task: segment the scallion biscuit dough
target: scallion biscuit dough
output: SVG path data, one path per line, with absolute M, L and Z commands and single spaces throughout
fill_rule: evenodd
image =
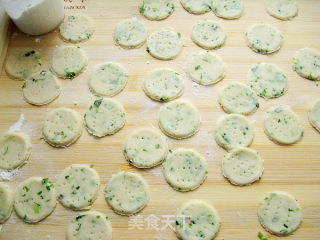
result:
M 220 24 L 214 21 L 210 20 L 202 20 L 200 21 L 199 21 L 194 25 L 192 30 L 191 37 L 194 42 L 201 47 L 205 49 L 212 49 L 220 47 L 223 45 L 226 39 L 226 35 L 224 30 Z
M 166 104 L 160 108 L 159 117 L 158 123 L 161 130 L 167 135 L 174 138 L 179 139 L 185 138 L 189 137 L 193 135 L 199 130 L 201 121 L 200 120 L 200 116 L 199 112 L 195 106 L 191 102 L 181 99 L 179 99 Z
M 99 176 L 93 168 L 88 165 L 84 164 L 73 164 L 63 170 L 58 179 L 56 183 L 57 193 L 57 197 L 60 202 L 66 207 L 70 208 L 74 210 L 79 210 L 87 208 L 94 202 L 97 197 L 98 189 L 99 191 L 100 181 Z
M 175 228 L 177 236 L 183 240 L 210 240 L 214 239 L 219 230 L 220 226 L 220 218 L 217 211 L 209 204 L 207 202 L 200 200 L 189 200 L 177 209 L 175 217 Z
M 82 132 L 82 126 L 83 122 L 79 114 L 75 111 L 71 109 L 63 107 L 64 108 L 58 108 L 53 110 L 48 113 L 42 127 L 42 134 L 46 142 L 55 147 L 65 147 L 70 145 L 76 141 L 80 136 Z
M 311 80 L 315 80 L 319 81 L 320 79 L 320 53 L 318 50 L 311 48 L 302 48 L 295 52 L 293 59 L 293 68 L 299 75 L 303 77 Z
M 296 199 L 290 194 L 286 192 L 279 191 L 275 191 L 270 193 L 261 203 L 258 212 L 259 219 L 261 224 L 265 229 L 271 233 L 282 236 L 290 234 L 298 228 L 302 220 L 302 211 Z
M 9 170 L 14 169 L 20 166 L 29 158 L 31 151 L 32 146 L 31 144 L 30 137 L 27 135 L 21 132 L 9 132 L 4 134 L 4 135 L 0 137 L 0 169 L 4 169 Z
M 213 0 L 212 7 L 213 10 L 215 14 L 219 17 L 227 19 L 235 19 L 239 18 L 242 14 L 244 8 L 242 0 Z
M 123 147 L 124 149 L 124 155 L 128 162 L 133 165 L 139 168 L 150 168 L 155 166 L 161 163 L 165 159 L 167 155 L 168 149 L 167 143 L 165 137 L 161 133 L 154 129 L 150 128 L 139 128 L 131 133 L 126 139 Z
M 114 62 L 107 62 L 98 65 L 94 67 L 89 76 L 88 84 L 90 89 L 95 95 L 100 96 L 107 96 L 111 97 L 117 94 L 123 90 L 127 82 L 128 77 L 124 68 L 121 64 Z
M 206 161 L 203 156 L 193 149 L 180 148 L 168 154 L 168 156 L 163 164 L 163 173 L 168 183 L 175 189 L 181 191 L 189 191 L 195 189 L 201 185 L 204 181 L 208 174 Z
M 207 12 L 211 10 L 211 0 L 180 0 L 181 3 L 184 8 L 185 9 L 189 12 L 195 14 L 202 14 Z
M 139 5 L 139 12 L 145 17 L 150 20 L 162 20 L 166 18 L 172 14 L 175 8 L 173 1 L 174 0 L 142 0 Z
M 283 20 L 287 20 L 291 19 L 297 15 L 298 13 L 298 7 L 295 1 L 296 0 L 266 0 L 265 5 L 266 5 L 266 9 L 269 14 L 274 17 Z
M 315 127 L 320 133 L 320 99 L 317 99 L 312 105 L 308 112 L 309 121 L 312 126 Z
M 263 23 L 258 23 L 249 27 L 249 28 L 245 35 L 248 46 L 254 51 L 258 53 L 267 54 L 269 54 L 278 51 L 280 48 L 282 43 L 283 37 L 280 31 L 272 25 Z
M 221 80 L 225 77 L 225 65 L 221 57 L 211 52 L 207 51 L 200 51 L 192 54 L 189 58 L 186 65 L 186 70 L 188 74 L 192 79 L 195 82 L 202 85 L 208 85 L 216 83 Z
M 51 62 L 51 68 L 52 70 L 58 77 L 72 79 L 77 75 L 83 71 L 87 64 L 87 58 L 86 54 L 80 47 L 72 46 L 61 46 L 54 50 L 53 56 Z
M 288 85 L 287 77 L 286 76 L 281 69 L 274 64 L 266 63 L 258 63 L 249 70 L 247 78 L 247 81 L 250 87 L 260 96 L 266 99 L 279 97 L 283 95 L 287 91 Z
M 85 125 L 89 133 L 95 136 L 101 137 L 114 134 L 120 130 L 124 126 L 125 122 L 125 111 L 121 103 L 113 99 L 109 98 L 100 98 L 102 99 L 95 100 L 93 104 L 89 107 L 84 116 Z
M 14 201 L 14 205 L 17 215 L 21 218 L 26 222 L 31 223 L 39 222 L 51 214 L 54 209 L 56 205 L 56 192 L 53 183 L 46 178 L 36 177 L 32 177 L 19 184 L 15 192 Z
M 140 211 L 145 207 L 149 200 L 149 188 L 147 182 L 139 174 L 122 171 L 116 174 L 114 174 L 106 185 L 105 190 L 105 196 L 107 203 L 112 207 L 115 212 L 121 215 L 132 215 Z
M 252 143 L 254 135 L 253 129 L 252 125 L 247 118 L 239 114 L 228 114 L 228 115 L 221 117 L 218 121 L 215 128 L 215 139 L 218 144 L 222 147 L 228 150 L 238 147 L 247 147 Z
M 86 239 L 105 240 L 112 240 L 112 227 L 108 217 L 101 213 L 96 211 L 85 212 L 81 213 L 73 218 L 68 227 L 67 232 L 67 240 L 82 240 Z
M 146 94 L 151 98 L 157 101 L 164 102 L 172 100 L 182 95 L 184 88 L 184 82 L 180 74 L 171 69 L 167 68 L 160 68 L 154 70 L 147 75 L 143 82 L 143 89 Z
M 60 26 L 59 30 L 62 37 L 64 39 L 68 41 L 76 43 L 77 42 L 81 42 L 89 39 L 92 35 L 94 31 L 94 24 L 92 20 L 89 16 L 82 14 L 76 14 L 78 15 L 74 15 L 66 16 Z
M 26 79 L 32 75 L 32 74 L 40 69 L 41 65 L 41 56 L 38 51 L 30 48 L 18 48 L 20 49 L 12 50 L 8 55 L 5 64 L 5 68 L 7 73 L 14 78 L 19 79 Z
M 259 108 L 259 104 L 258 99 L 256 95 L 250 88 L 243 84 L 239 82 L 231 82 L 223 87 L 220 91 L 218 95 L 218 102 L 227 113 L 236 113 L 241 114 L 248 115 L 252 113 L 258 108 Z
M 7 184 L 3 183 L 0 182 L 0 223 L 2 223 L 6 221 L 10 216 L 12 212 L 13 206 L 13 192 L 9 186 Z
M 283 105 L 270 108 L 266 113 L 264 119 L 264 128 L 266 135 L 276 142 L 283 144 L 292 144 L 298 141 L 302 138 L 304 132 L 303 125 L 301 121 L 299 116 L 293 112 L 289 106 Z

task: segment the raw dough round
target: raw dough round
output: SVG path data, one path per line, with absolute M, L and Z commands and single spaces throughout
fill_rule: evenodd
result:
M 114 41 L 122 47 L 130 48 L 134 48 L 143 44 L 146 40 L 148 33 L 148 32 L 145 25 L 136 18 L 129 18 L 131 19 L 126 19 L 120 22 L 117 26 L 114 31 Z
M 4 169 L 9 170 L 14 169 L 20 166 L 29 158 L 31 152 L 32 144 L 31 146 L 31 141 L 29 136 L 21 132 L 8 132 L 1 136 L 0 139 L 0 169 Z
M 62 37 L 64 39 L 68 41 L 76 43 L 77 42 L 81 42 L 85 40 L 88 40 L 92 35 L 94 31 L 94 24 L 92 20 L 89 16 L 82 14 L 78 14 L 74 15 L 66 16 L 60 26 L 59 30 Z
M 15 192 L 14 201 L 14 205 L 17 215 L 21 218 L 26 222 L 30 223 L 34 223 L 38 222 L 42 220 L 52 213 L 56 205 L 56 192 L 53 183 L 46 178 L 36 177 L 31 177 L 19 184 Z
M 311 80 L 315 80 L 319 81 L 320 79 L 320 53 L 318 50 L 311 48 L 302 48 L 295 52 L 293 59 L 293 68 L 299 75 L 303 77 Z
M 192 30 L 191 37 L 194 42 L 201 47 L 205 49 L 212 49 L 221 47 L 224 43 L 226 39 L 226 35 L 224 30 L 220 24 L 212 20 L 203 20 L 199 21 L 194 25 Z
M 14 78 L 19 79 L 26 79 L 32 75 L 36 71 L 40 70 L 41 64 L 41 57 L 40 53 L 36 50 L 29 48 L 21 48 L 10 51 L 7 57 L 5 64 L 5 68 L 7 73 Z
M 248 115 L 252 113 L 258 108 L 259 108 L 259 104 L 258 99 L 255 93 L 247 86 L 239 82 L 231 82 L 224 86 L 220 91 L 218 95 L 218 101 L 220 105 L 221 105 L 225 112 L 230 113 L 236 113 L 241 114 Z
M 87 64 L 87 58 L 86 54 L 80 47 L 72 46 L 60 46 L 54 51 L 53 56 L 51 62 L 51 66 L 52 70 L 58 77 L 72 79 L 77 75 L 83 71 Z
M 165 177 L 167 182 L 175 189 L 181 191 L 188 191 L 193 190 L 199 187 L 204 181 L 208 173 L 207 168 L 207 164 L 205 158 L 196 151 L 192 149 L 179 148 L 169 153 L 163 165 L 163 173 Z
M 82 240 L 86 239 L 105 240 L 112 240 L 112 227 L 110 222 L 107 216 L 102 213 L 95 211 L 89 211 L 81 213 L 73 218 L 68 227 L 67 232 L 67 240 Z
M 121 64 L 114 62 L 107 62 L 95 66 L 91 72 L 89 76 L 89 80 L 88 82 L 90 90 L 97 96 L 113 96 L 117 94 L 123 90 L 126 85 L 128 77 L 124 68 Z
M 97 137 L 101 137 L 114 134 L 120 130 L 124 126 L 125 122 L 125 111 L 121 103 L 116 100 L 109 98 L 100 98 L 102 99 L 95 100 L 93 104 L 89 107 L 84 116 L 85 125 L 89 133 Z
M 261 22 L 253 25 L 249 27 L 249 28 L 245 35 L 248 46 L 254 51 L 258 53 L 267 54 L 269 54 L 278 51 L 280 48 L 282 43 L 283 37 L 280 31 L 272 25 Z
M 188 74 L 192 79 L 195 82 L 202 85 L 208 85 L 216 83 L 221 80 L 225 77 L 225 65 L 221 57 L 211 52 L 207 51 L 199 51 L 192 54 L 189 58 L 186 65 L 186 70 Z
M 93 168 L 86 164 L 72 164 L 62 171 L 56 183 L 57 193 L 57 197 L 60 202 L 66 207 L 75 210 L 80 210 L 90 208 L 90 205 L 96 200 L 100 184 L 100 179 L 98 174 Z
M 242 115 L 238 114 L 229 114 L 220 118 L 217 123 L 215 129 L 215 139 L 218 144 L 222 147 L 228 150 L 233 149 L 237 147 L 247 147 L 252 143 L 254 135 L 253 127 L 247 118 Z
M 13 206 L 13 192 L 9 186 L 7 184 L 0 182 L 0 223 L 2 223 L 6 221 L 10 216 L 12 212 Z
M 132 215 L 140 211 L 145 207 L 149 200 L 149 188 L 147 182 L 142 178 L 140 174 L 122 171 L 116 174 L 114 174 L 106 185 L 105 190 L 105 197 L 108 204 L 112 207 L 115 212 L 121 215 Z
M 312 105 L 308 112 L 308 116 L 310 124 L 314 127 L 320 132 L 320 99 L 317 99 Z
M 124 155 L 130 164 L 139 168 L 150 168 L 155 166 L 163 162 L 167 155 L 168 150 L 168 146 L 165 137 L 161 133 L 156 130 L 152 128 L 139 128 L 131 133 L 126 139 L 123 147 L 124 151 Z
M 240 17 L 241 17 L 244 8 L 242 0 L 214 0 L 212 4 L 212 8 L 215 14 L 219 17 L 227 19 L 236 19 Z
M 148 38 L 147 43 L 147 52 L 149 52 L 152 56 L 161 60 L 169 60 L 175 58 L 180 52 L 182 48 L 183 44 L 183 42 L 181 38 L 181 34 L 171 30 L 163 30 L 152 33 Z
M 185 9 L 189 12 L 195 14 L 202 14 L 207 12 L 211 10 L 211 0 L 180 0 L 181 4 L 184 8 Z
M 172 14 L 175 8 L 173 1 L 174 0 L 142 0 L 139 6 L 139 12 L 148 19 L 151 20 L 162 20 L 166 18 Z
M 298 7 L 295 1 L 296 0 L 266 0 L 265 5 L 266 3 L 266 9 L 269 14 L 274 17 L 283 20 L 287 20 L 291 19 L 297 15 L 298 13 Z
M 44 138 L 47 143 L 55 147 L 67 147 L 73 143 L 79 138 L 82 133 L 82 126 L 83 122 L 78 112 L 68 108 L 63 107 L 59 108 L 53 110 L 48 113 L 42 127 L 42 133 Z
M 210 240 L 214 239 L 220 227 L 220 218 L 217 211 L 209 204 L 207 202 L 200 200 L 190 200 L 181 206 L 177 210 L 175 217 L 175 228 L 177 236 L 183 240 Z
M 159 113 L 159 117 L 158 121 L 160 129 L 167 135 L 173 138 L 180 139 L 191 137 L 193 135 L 199 130 L 201 121 L 199 112 L 197 108 L 190 102 L 182 99 L 179 99 L 168 103 L 161 107 Z
M 22 88 L 23 95 L 25 100 L 29 103 L 35 105 L 43 105 L 47 104 L 51 102 L 59 96 L 62 88 L 60 81 L 50 72 L 43 70 L 41 71 L 36 73 L 26 80 L 23 85 Z
M 299 226 L 302 220 L 302 211 L 296 199 L 290 194 L 286 192 L 279 191 L 275 191 L 270 193 L 261 203 L 258 212 L 259 219 L 261 224 L 265 229 L 271 233 L 278 235 L 287 235 L 291 233 L 296 230 Z
M 260 96 L 266 99 L 279 97 L 283 95 L 287 91 L 288 85 L 287 78 L 281 69 L 274 64 L 266 63 L 258 63 L 249 70 L 247 78 L 248 83 L 251 88 Z
M 289 106 L 281 105 L 274 107 L 270 108 L 266 113 L 264 119 L 264 129 L 267 136 L 273 140 L 281 144 L 292 144 L 298 141 L 302 138 L 304 132 L 303 125 L 301 121 L 299 116 L 293 112 Z
M 143 82 L 143 89 L 147 96 L 157 101 L 164 102 L 172 100 L 182 95 L 184 88 L 184 82 L 182 78 L 178 73 L 171 69 L 167 68 L 158 68 L 149 73 L 146 77 Z

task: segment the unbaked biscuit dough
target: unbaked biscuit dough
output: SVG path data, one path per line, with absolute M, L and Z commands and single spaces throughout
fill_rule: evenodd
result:
M 308 112 L 308 116 L 310 124 L 320 132 L 320 99 L 317 99 L 312 105 Z
M 12 212 L 13 206 L 13 192 L 9 186 L 7 184 L 0 182 L 0 223 L 2 223 L 6 221 L 10 216 Z
M 189 12 L 195 14 L 202 14 L 207 12 L 211 10 L 212 1 L 210 0 L 180 0 L 181 4 L 184 8 L 185 9 Z
M 242 0 L 213 0 L 212 4 L 212 8 L 215 14 L 219 17 L 227 19 L 236 19 L 240 17 L 241 17 L 244 8 Z
M 166 18 L 172 14 L 175 8 L 173 1 L 174 0 L 142 0 L 139 5 L 139 12 L 145 17 L 150 20 L 162 20 Z
M 293 59 L 293 68 L 299 75 L 303 77 L 311 80 L 315 80 L 319 81 L 320 79 L 320 51 L 317 50 L 312 48 L 302 48 L 295 52 Z
M 283 20 L 287 20 L 291 19 L 297 15 L 298 13 L 298 8 L 297 4 L 295 0 L 266 0 L 265 3 L 267 12 L 272 16 L 279 19 Z

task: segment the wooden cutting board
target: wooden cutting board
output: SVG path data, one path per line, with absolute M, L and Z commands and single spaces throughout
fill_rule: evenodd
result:
M 301 226 L 294 234 L 285 238 L 292 240 L 314 240 L 320 238 L 320 133 L 310 126 L 307 116 L 308 109 L 314 100 L 320 96 L 320 87 L 314 82 L 299 77 L 292 69 L 292 57 L 295 51 L 306 46 L 320 49 L 320 0 L 297 0 L 299 7 L 299 15 L 291 21 L 280 21 L 268 15 L 265 11 L 263 1 L 244 0 L 245 8 L 243 16 L 237 20 L 225 20 L 218 18 L 211 12 L 199 16 L 188 13 L 183 9 L 178 0 L 175 0 L 176 10 L 169 18 L 163 21 L 149 21 L 138 14 L 138 0 L 107 1 L 103 0 L 65 0 L 67 14 L 76 13 L 84 13 L 90 15 L 95 21 L 95 33 L 89 41 L 78 44 L 88 53 L 89 63 L 85 72 L 73 80 L 61 80 L 63 89 L 59 99 L 46 106 L 38 107 L 27 104 L 23 99 L 21 93 L 22 81 L 11 80 L 3 70 L 0 81 L 0 134 L 8 131 L 10 127 L 20 119 L 21 129 L 31 136 L 33 147 L 30 159 L 8 183 L 13 188 L 19 183 L 29 177 L 36 176 L 48 177 L 54 181 L 65 167 L 73 163 L 93 163 L 101 178 L 101 185 L 98 198 L 92 208 L 108 215 L 113 225 L 113 239 L 122 240 L 162 239 L 167 240 L 176 239 L 175 233 L 165 225 L 166 219 L 174 214 L 178 205 L 189 199 L 203 199 L 212 204 L 220 213 L 222 225 L 216 240 L 255 240 L 259 231 L 263 232 L 270 240 L 279 238 L 266 233 L 259 223 L 257 213 L 259 203 L 269 191 L 278 190 L 288 191 L 297 198 L 302 207 L 304 218 Z M 138 170 L 127 163 L 122 154 L 122 144 L 128 134 L 138 127 L 151 126 L 157 128 L 157 114 L 161 104 L 150 100 L 141 89 L 142 79 L 149 70 L 164 66 L 170 67 L 181 73 L 185 80 L 185 91 L 182 97 L 191 101 L 198 107 L 202 118 L 201 130 L 194 136 L 185 140 L 168 139 L 169 148 L 193 147 L 207 158 L 209 166 L 209 176 L 201 187 L 192 192 L 182 193 L 173 190 L 166 182 L 162 175 L 161 166 L 148 170 Z M 257 62 L 271 62 L 280 66 L 288 76 L 289 90 L 283 97 L 267 101 L 260 98 L 260 109 L 248 118 L 254 123 L 255 137 L 251 148 L 259 151 L 264 161 L 265 170 L 261 181 L 246 187 L 237 187 L 230 184 L 221 174 L 221 160 L 225 152 L 214 141 L 212 131 L 219 117 L 225 115 L 217 101 L 217 94 L 222 86 L 232 81 L 246 82 L 246 76 L 249 68 Z M 87 85 L 88 74 L 95 65 L 107 61 L 117 61 L 125 66 L 130 77 L 126 89 L 114 98 L 122 102 L 127 112 L 127 121 L 125 127 L 117 134 L 100 139 L 92 137 L 84 128 L 81 138 L 73 145 L 65 149 L 58 149 L 51 147 L 40 139 L 40 129 L 47 111 L 59 107 L 69 107 L 78 111 L 82 114 L 95 98 L 90 92 Z M 227 74 L 225 79 L 217 84 L 205 87 L 194 84 L 185 74 L 184 67 L 186 60 L 193 52 L 201 49 L 193 43 L 190 37 L 192 26 L 196 21 L 203 19 L 212 19 L 222 23 L 227 34 L 226 44 L 220 49 L 212 50 L 223 58 L 227 66 Z M 181 33 L 185 46 L 182 52 L 174 61 L 161 61 L 153 58 L 145 51 L 145 45 L 139 49 L 125 50 L 114 45 L 112 35 L 115 25 L 121 20 L 135 16 L 146 24 L 150 32 L 170 27 Z M 104 201 L 103 190 L 111 175 L 121 170 L 126 170 L 140 173 L 150 185 L 151 199 L 146 208 L 140 213 L 140 217 L 132 218 L 116 215 Z M 37 224 L 26 224 L 13 213 L 9 221 L 2 225 L 0 240 L 31 240 L 64 239 L 68 223 L 77 213 L 64 208 L 58 203 L 54 212 L 45 220 Z M 269 108 L 279 104 L 289 104 L 302 119 L 306 133 L 300 142 L 291 146 L 280 146 L 269 140 L 263 131 L 262 122 L 265 111 Z M 256 54 L 245 45 L 244 34 L 249 25 L 262 21 L 272 24 L 280 29 L 284 36 L 284 43 L 280 51 L 271 55 Z M 21 47 L 33 47 L 42 52 L 44 68 L 48 69 L 49 61 L 56 46 L 69 44 L 60 39 L 57 31 L 38 37 L 27 36 L 14 29 L 10 39 L 9 50 Z M 146 220 L 155 219 L 153 226 L 147 226 L 141 220 Z M 139 230 L 133 223 L 143 223 Z

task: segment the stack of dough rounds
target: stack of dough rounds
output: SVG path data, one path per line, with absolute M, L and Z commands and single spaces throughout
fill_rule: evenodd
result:
M 317 99 L 312 105 L 308 113 L 309 121 L 313 127 L 315 127 L 320 133 L 320 99 Z
M 94 24 L 92 20 L 89 16 L 82 14 L 75 14 L 77 15 L 66 16 L 64 20 L 61 24 L 59 29 L 61 34 L 62 38 L 68 41 L 76 43 L 77 42 L 81 42 L 89 39 L 92 35 L 94 31 Z
M 97 197 L 98 192 L 100 184 L 99 176 L 93 168 L 88 165 L 84 164 L 73 164 L 63 170 L 58 179 L 56 183 L 58 200 L 66 207 L 70 208 L 74 210 L 80 210 L 90 208 L 90 205 L 94 202 Z
M 109 98 L 100 98 L 102 99 L 95 100 L 93 104 L 89 107 L 84 116 L 85 125 L 89 133 L 97 137 L 101 137 L 114 134 L 120 130 L 124 126 L 125 122 L 125 111 L 121 103 L 116 100 Z
M 115 212 L 121 215 L 132 215 L 140 211 L 145 207 L 149 200 L 149 189 L 148 185 L 144 179 L 142 178 L 140 174 L 122 171 L 116 174 L 114 174 L 106 185 L 105 190 L 105 196 L 107 203 L 112 207 Z
M 175 8 L 173 1 L 174 0 L 142 0 L 140 4 L 139 5 L 139 12 L 148 19 L 151 20 L 162 20 L 166 18 L 172 14 Z
M 184 88 L 184 82 L 180 74 L 171 69 L 167 68 L 160 68 L 154 70 L 147 75 L 143 82 L 143 89 L 146 94 L 151 98 L 157 101 L 164 102 L 172 100 L 182 95 Z
M 0 137 L 0 169 L 4 169 L 9 170 L 14 169 L 20 166 L 29 158 L 31 151 L 32 146 L 31 143 L 29 136 L 21 132 L 9 132 Z
M 298 7 L 295 1 L 296 0 L 266 0 L 265 5 L 266 3 L 266 9 L 269 14 L 274 17 L 283 20 L 287 20 L 291 19 L 297 15 L 298 11 Z
M 185 9 L 189 12 L 195 14 L 202 14 L 207 12 L 211 10 L 211 0 L 180 0 L 181 3 L 184 8 Z
M 273 107 L 266 112 L 264 119 L 264 128 L 266 135 L 276 142 L 282 144 L 292 144 L 298 142 L 302 137 L 304 132 L 302 123 L 299 116 L 292 111 L 290 107 L 285 105 Z
M 154 129 L 150 128 L 140 128 L 132 132 L 128 137 L 127 137 L 123 147 L 124 149 L 124 155 L 128 162 L 133 165 L 139 168 L 150 168 L 155 166 L 159 164 L 164 160 L 167 155 L 168 149 L 167 143 L 165 137 L 161 133 Z
M 318 50 L 311 48 L 302 48 L 295 52 L 293 59 L 293 68 L 299 75 L 303 77 L 311 80 L 315 80 L 319 81 L 320 79 L 320 53 Z
M 225 74 L 225 65 L 221 57 L 211 52 L 207 51 L 200 51 L 192 54 L 187 61 L 186 70 L 188 74 L 192 79 L 195 82 L 202 85 L 208 85 L 216 83 L 224 78 Z
M 46 178 L 36 177 L 32 177 L 19 184 L 15 192 L 14 201 L 14 205 L 17 215 L 21 218 L 26 222 L 33 223 L 38 222 L 42 220 L 52 213 L 56 205 L 56 192 L 53 183 Z
M 13 193 L 9 186 L 7 184 L 0 182 L 0 204 L 1 202 L 0 209 L 0 223 L 2 223 L 6 221 L 10 216 L 12 212 L 13 206 Z
M 212 4 L 212 8 L 215 14 L 219 17 L 227 19 L 235 19 L 239 18 L 242 14 L 244 8 L 242 0 L 213 0 Z
M 70 145 L 76 141 L 81 135 L 82 131 L 82 126 L 83 122 L 79 114 L 75 111 L 68 108 L 63 107 L 61 108 L 55 109 L 51 111 L 47 114 L 46 118 L 43 124 L 42 131 L 43 136 L 46 142 L 55 147 L 66 147 Z
M 159 117 L 159 121 L 158 121 L 160 129 L 167 135 L 174 138 L 179 139 L 187 138 L 195 134 L 199 130 L 201 121 L 200 119 L 200 115 L 197 109 L 191 102 L 181 99 L 179 99 L 166 104 L 160 108 Z

